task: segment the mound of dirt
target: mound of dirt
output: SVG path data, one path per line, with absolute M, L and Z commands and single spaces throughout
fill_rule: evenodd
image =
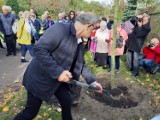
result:
M 80 103 L 77 106 L 73 107 L 72 112 L 74 120 L 140 120 L 141 117 L 144 120 L 149 120 L 155 116 L 156 114 L 160 112 L 160 110 L 157 108 L 152 107 L 151 104 L 153 101 L 153 96 L 149 93 L 147 93 L 145 89 L 143 87 L 125 80 L 120 79 L 116 79 L 116 86 L 120 86 L 119 87 L 123 92 L 123 96 L 110 96 L 106 94 L 102 94 L 96 93 L 93 91 L 82 88 L 81 93 L 80 99 Z M 98 78 L 97 78 L 104 88 L 108 88 L 109 80 L 107 80 L 105 75 Z

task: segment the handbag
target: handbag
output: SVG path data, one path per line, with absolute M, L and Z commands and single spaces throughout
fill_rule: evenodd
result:
M 119 33 L 117 34 L 116 43 L 116 48 L 122 48 L 123 46 L 123 38 L 120 34 L 120 33 L 122 29 L 121 29 Z

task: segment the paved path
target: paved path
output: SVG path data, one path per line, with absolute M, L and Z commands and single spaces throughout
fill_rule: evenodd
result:
M 15 84 L 14 81 L 18 80 L 23 74 L 28 64 L 29 63 L 21 63 L 20 60 L 20 46 L 17 46 L 18 50 L 17 51 L 17 56 L 13 56 L 13 55 L 6 57 L 6 49 L 1 49 L 0 47 L 0 90 L 5 90 L 7 87 L 6 86 L 11 84 L 12 86 L 16 86 L 16 82 Z M 27 58 L 28 60 L 32 58 L 30 56 L 27 52 L 26 60 Z

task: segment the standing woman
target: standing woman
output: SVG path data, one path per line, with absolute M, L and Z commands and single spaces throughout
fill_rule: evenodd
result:
M 109 32 L 110 33 L 108 29 L 107 28 L 107 22 L 105 21 L 101 21 L 100 24 L 100 28 L 96 31 L 95 40 L 97 41 L 96 50 L 96 62 L 97 66 L 102 66 L 104 70 L 105 69 L 106 69 L 107 62 L 108 50 Z
M 25 58 L 25 56 L 28 49 L 30 54 L 33 58 L 33 50 L 32 52 L 33 47 L 31 43 L 31 35 L 32 31 L 31 28 L 32 30 L 31 25 L 32 23 L 30 21 L 30 13 L 29 11 L 25 11 L 23 14 L 23 18 L 18 22 L 18 31 L 17 33 L 18 43 L 22 45 L 21 56 L 21 62 L 28 62 Z
M 40 36 L 42 36 L 46 30 L 46 29 L 50 28 L 49 27 L 48 21 L 45 15 L 43 14 L 41 17 L 40 24 L 40 28 L 41 28 L 39 32 Z
M 70 11 L 69 16 L 68 24 L 69 23 L 75 23 L 75 19 L 76 15 L 74 11 Z
M 125 44 L 128 38 L 127 32 L 122 28 L 122 27 L 120 23 L 117 27 L 117 34 L 119 34 L 123 39 L 123 46 L 120 48 L 117 47 L 115 50 L 115 71 L 118 72 L 120 68 L 120 56 L 123 55 Z M 108 50 L 109 65 L 110 69 L 109 72 L 110 72 L 112 68 L 111 53 L 112 44 L 113 36 L 113 30 L 112 28 L 110 36 L 110 40 L 108 44 L 108 48 L 109 52 Z

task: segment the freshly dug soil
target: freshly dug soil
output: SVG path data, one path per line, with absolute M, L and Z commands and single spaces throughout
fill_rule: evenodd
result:
M 144 120 L 149 120 L 154 117 L 157 113 L 160 113 L 160 109 L 154 107 L 150 104 L 153 104 L 153 97 L 151 93 L 147 93 L 145 89 L 143 87 L 129 81 L 124 80 L 120 78 L 116 80 L 116 87 L 122 90 L 122 94 L 117 96 L 112 96 L 105 94 L 99 94 L 92 90 L 89 90 L 82 88 L 81 93 L 80 99 L 80 103 L 76 106 L 73 107 L 72 112 L 74 119 L 75 120 L 140 120 L 141 117 Z M 109 86 L 110 82 L 107 77 L 106 75 L 102 75 L 102 76 L 97 78 L 97 79 L 102 85 L 104 89 L 110 89 Z

